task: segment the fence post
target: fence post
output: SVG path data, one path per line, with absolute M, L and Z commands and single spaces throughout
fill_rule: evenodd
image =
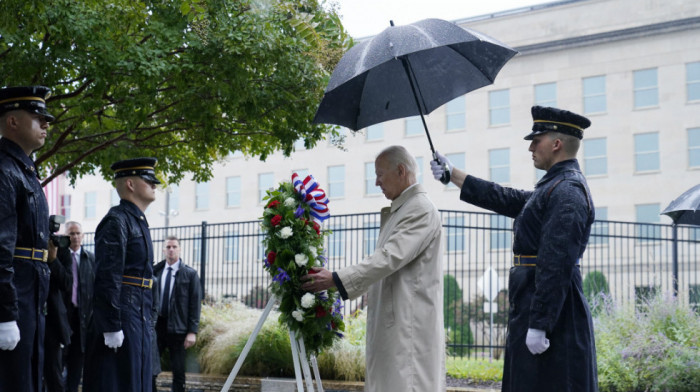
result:
M 678 281 L 679 277 L 678 254 L 678 239 L 677 230 L 678 232 L 676 221 L 672 225 L 672 262 L 673 296 L 677 298 L 679 288 Z
M 207 250 L 206 246 L 207 242 L 207 222 L 202 220 L 201 227 L 201 239 L 200 237 L 201 244 L 200 248 L 201 252 L 200 257 L 200 282 L 202 293 L 203 299 L 206 292 L 205 280 L 206 282 L 206 260 Z

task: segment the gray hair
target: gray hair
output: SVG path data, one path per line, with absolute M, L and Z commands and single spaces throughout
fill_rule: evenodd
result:
M 393 167 L 404 166 L 408 174 L 415 178 L 417 176 L 418 166 L 414 157 L 402 146 L 395 145 L 386 148 L 380 152 L 380 153 L 376 158 L 383 157 L 388 160 Z

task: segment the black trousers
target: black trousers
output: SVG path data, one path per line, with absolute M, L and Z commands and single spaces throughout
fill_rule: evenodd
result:
M 44 383 L 46 388 L 46 392 L 65 392 L 65 386 L 63 378 L 63 352 L 58 337 L 53 333 L 49 333 L 45 335 L 44 350 L 45 355 L 44 370 Z
M 66 385 L 66 391 L 71 392 L 77 392 L 81 381 L 83 371 L 85 354 L 81 347 L 81 335 L 79 315 L 79 309 L 73 307 L 73 311 L 69 321 L 73 332 L 71 336 L 71 343 L 66 347 L 65 354 L 65 364 L 67 372 Z
M 169 352 L 169 356 L 171 364 L 172 376 L 172 392 L 184 392 L 186 380 L 185 375 L 185 364 L 186 350 L 184 344 L 186 334 L 181 334 L 167 333 L 167 320 L 160 316 L 156 325 L 156 330 L 158 345 L 158 349 L 161 356 L 167 348 Z

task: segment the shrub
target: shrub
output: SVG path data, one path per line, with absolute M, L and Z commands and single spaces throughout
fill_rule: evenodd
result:
M 700 317 L 686 305 L 682 304 L 673 296 L 660 294 L 644 302 L 642 306 L 632 303 L 621 306 L 614 306 L 609 300 L 604 311 L 594 320 L 596 340 L 600 392 L 657 391 L 690 392 L 700 390 L 700 333 Z
M 200 331 L 196 347 L 199 353 L 201 372 L 208 374 L 229 374 L 262 314 L 260 310 L 247 307 L 241 303 L 236 301 L 203 306 L 200 324 Z M 272 311 L 269 315 L 245 359 L 239 372 L 240 375 L 259 376 L 295 377 L 288 331 L 279 321 L 279 312 Z M 336 341 L 330 348 L 321 353 L 317 359 L 322 378 L 355 381 L 363 380 L 365 371 L 365 333 L 366 317 L 363 312 L 358 312 L 346 321 L 345 337 Z
M 609 296 L 609 286 L 604 274 L 599 271 L 592 271 L 587 273 L 583 281 L 583 292 L 589 304 L 592 314 L 595 315 L 599 314 L 603 308 L 603 298 Z

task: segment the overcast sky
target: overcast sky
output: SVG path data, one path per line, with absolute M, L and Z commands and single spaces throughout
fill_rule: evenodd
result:
M 540 0 L 336 0 L 339 5 L 343 24 L 352 37 L 359 38 L 377 34 L 389 26 L 389 21 L 393 20 L 396 25 L 403 25 L 427 18 L 436 18 L 448 20 L 454 20 L 524 7 L 532 5 L 555 2 L 555 0 L 544 1 Z

